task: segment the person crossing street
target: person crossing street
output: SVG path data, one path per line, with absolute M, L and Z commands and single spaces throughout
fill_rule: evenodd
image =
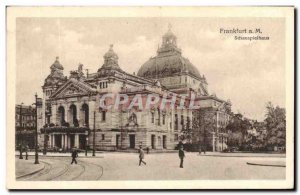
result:
M 140 167 L 141 163 L 144 163 L 146 166 L 146 162 L 144 160 L 143 162 L 144 156 L 144 152 L 142 148 L 142 146 L 140 146 L 139 153 L 139 165 Z
M 71 156 L 72 156 L 72 160 L 71 164 L 73 164 L 75 162 L 76 165 L 77 163 L 76 158 L 78 157 L 78 153 L 76 149 L 77 148 L 73 149 Z

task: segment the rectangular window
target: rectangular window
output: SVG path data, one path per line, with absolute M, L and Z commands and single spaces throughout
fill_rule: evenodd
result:
M 181 115 L 181 125 L 184 125 L 184 117 L 185 116 Z
M 106 121 L 106 111 L 102 111 L 102 121 Z
M 165 114 L 163 114 L 163 121 L 162 122 L 164 126 L 165 124 Z
M 151 113 L 151 122 L 154 123 L 154 113 Z
M 161 125 L 160 116 L 160 110 L 158 110 L 158 125 L 160 126 Z
M 105 134 L 102 134 L 102 140 L 105 140 Z
M 175 127 L 174 126 L 175 130 L 178 130 L 178 116 L 179 115 L 175 114 L 175 123 L 174 125 Z

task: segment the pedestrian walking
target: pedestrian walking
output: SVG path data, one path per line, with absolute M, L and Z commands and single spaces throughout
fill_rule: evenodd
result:
M 144 152 L 142 148 L 142 146 L 140 146 L 139 153 L 139 165 L 140 167 L 141 163 L 144 163 L 146 166 L 146 162 L 144 160 L 143 162 L 144 156 Z
M 25 160 L 28 160 L 28 152 L 29 146 L 27 144 L 25 147 Z
M 181 146 L 179 150 L 180 165 L 180 168 L 183 168 L 183 162 L 185 155 L 183 148 L 183 146 Z
M 73 149 L 71 156 L 72 156 L 72 161 L 71 163 L 72 165 L 75 161 L 75 164 L 77 164 L 76 158 L 78 157 L 78 153 L 76 149 Z

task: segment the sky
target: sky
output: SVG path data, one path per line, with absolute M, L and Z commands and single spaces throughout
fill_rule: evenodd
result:
M 177 44 L 182 50 L 182 55 L 190 60 L 203 76 L 204 74 L 208 82 L 209 93 L 216 93 L 217 97 L 225 100 L 230 99 L 233 111 L 241 113 L 247 117 L 259 120 L 263 120 L 265 116 L 265 105 L 269 101 L 278 106 L 285 107 L 285 48 L 284 35 L 285 20 L 280 18 L 154 18 L 148 18 L 17 18 L 16 29 L 16 72 L 17 76 L 16 93 L 16 103 L 33 104 L 35 92 L 42 98 L 42 86 L 46 77 L 50 72 L 50 67 L 58 56 L 64 68 L 64 75 L 68 77 L 71 70 L 76 70 L 79 63 L 83 63 L 85 69 L 89 69 L 89 73 L 95 72 L 103 65 L 103 55 L 108 51 L 110 43 L 114 45 L 114 51 L 118 54 L 120 68 L 129 73 L 138 72 L 139 68 L 151 57 L 156 55 L 156 51 L 161 42 L 162 35 L 167 32 L 168 24 L 172 24 L 172 31 L 177 37 Z M 261 36 L 270 36 L 268 41 L 244 41 L 234 39 L 235 34 L 220 34 L 220 28 L 229 29 L 237 28 L 242 29 L 253 29 L 260 28 L 262 32 Z

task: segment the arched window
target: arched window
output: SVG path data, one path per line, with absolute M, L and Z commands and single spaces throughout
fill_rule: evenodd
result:
M 77 117 L 77 110 L 75 105 L 73 103 L 70 107 L 70 112 L 72 119 L 73 124 L 75 127 L 79 126 L 79 123 Z
M 60 106 L 58 109 L 59 117 L 59 121 L 61 125 L 65 122 L 65 110 L 63 106 Z
M 87 104 L 83 104 L 82 106 L 82 110 L 84 113 L 84 121 L 83 121 L 86 126 L 88 127 L 89 125 L 89 108 Z

